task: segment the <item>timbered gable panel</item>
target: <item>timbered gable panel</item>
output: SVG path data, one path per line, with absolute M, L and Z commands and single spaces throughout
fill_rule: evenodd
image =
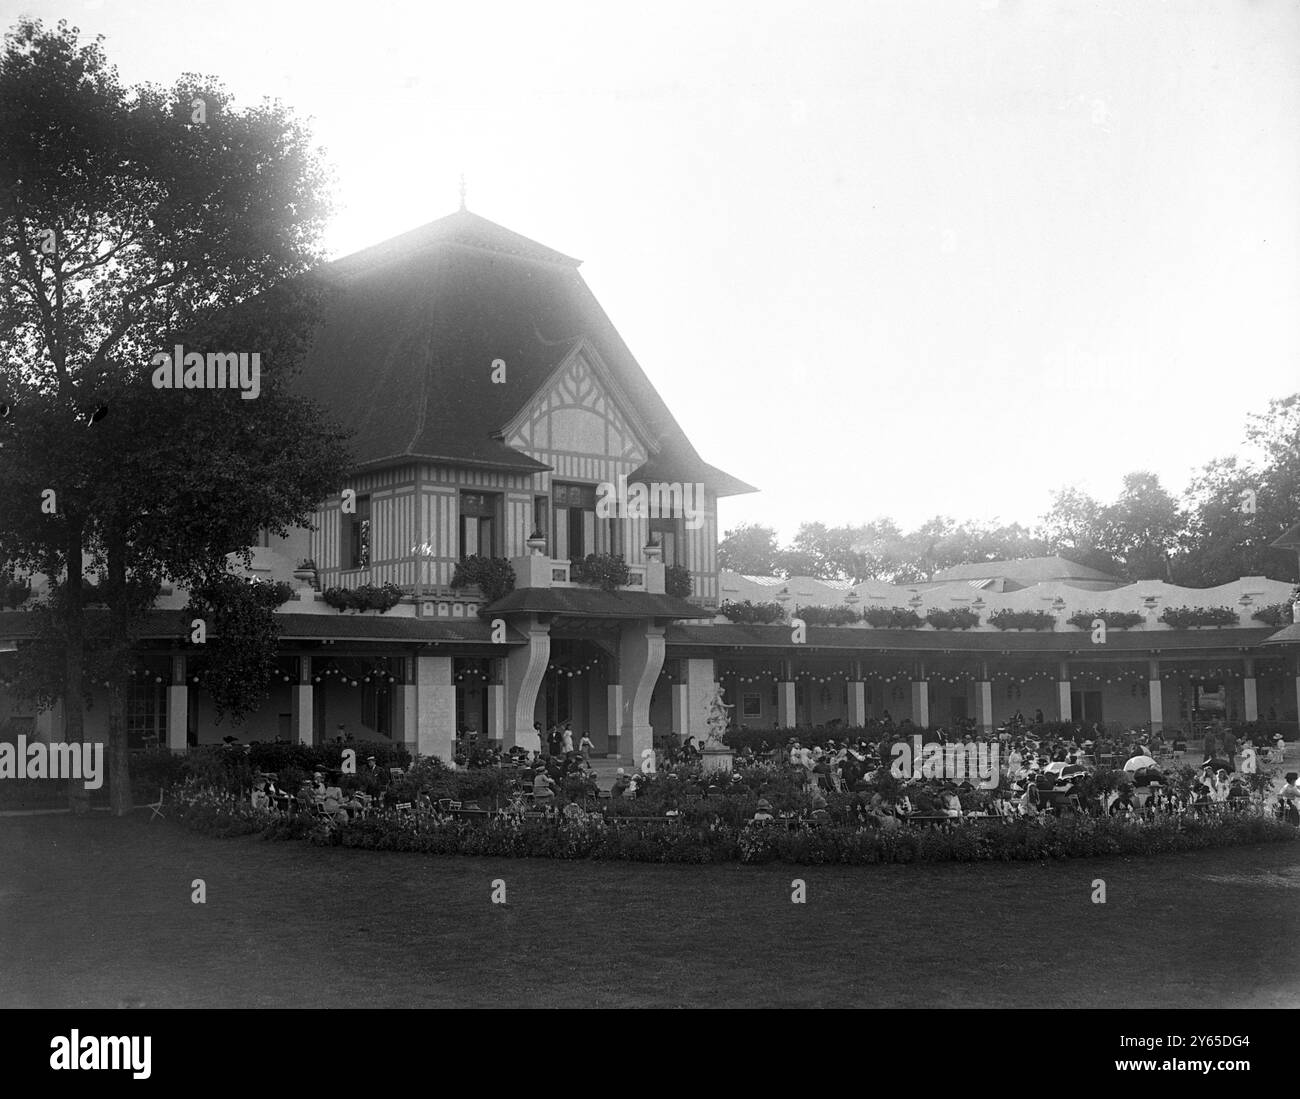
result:
M 580 344 L 564 361 L 527 407 L 506 427 L 505 441 L 508 446 L 553 465 L 553 458 L 561 455 L 589 459 L 613 459 L 634 468 L 646 460 L 648 444 L 632 423 L 633 413 L 622 408 L 605 381 L 593 349 Z

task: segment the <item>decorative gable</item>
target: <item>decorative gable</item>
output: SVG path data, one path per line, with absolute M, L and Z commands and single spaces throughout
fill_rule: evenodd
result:
M 614 395 L 612 382 L 593 348 L 582 340 L 559 366 L 530 403 L 507 427 L 504 436 L 505 445 L 543 460 L 558 455 L 611 459 L 637 466 L 645 461 L 648 451 L 644 430 L 634 423 L 634 414 Z

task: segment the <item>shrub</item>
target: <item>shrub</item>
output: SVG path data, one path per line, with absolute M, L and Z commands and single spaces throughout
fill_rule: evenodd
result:
M 488 604 L 494 603 L 515 589 L 516 575 L 508 558 L 493 558 L 474 555 L 459 561 L 454 571 L 450 585 L 454 589 L 462 589 L 477 586 Z
M 1292 610 L 1290 604 L 1282 603 L 1275 603 L 1262 608 L 1253 613 L 1252 619 L 1276 627 L 1292 624 Z
M 1067 619 L 1068 623 L 1084 630 L 1091 630 L 1095 619 L 1101 619 L 1108 629 L 1124 629 L 1141 624 L 1144 616 L 1135 612 L 1102 610 L 1100 611 L 1081 611 Z
M 777 809 L 807 807 L 801 791 L 782 788 L 780 775 L 751 774 L 718 797 L 706 799 L 717 811 L 648 820 L 626 818 L 647 815 L 656 801 L 671 797 L 671 781 L 660 775 L 633 804 L 612 806 L 606 815 L 573 808 L 530 818 L 502 815 L 482 821 L 446 819 L 426 809 L 381 813 L 341 823 L 318 822 L 314 817 L 253 809 L 247 800 L 218 791 L 187 786 L 169 803 L 167 813 L 190 827 L 219 837 L 260 832 L 265 839 L 304 839 L 311 843 L 373 849 L 476 856 L 614 859 L 630 861 L 704 863 L 727 861 L 857 865 L 881 863 L 1005 861 L 1112 855 L 1149 855 L 1219 846 L 1297 841 L 1300 830 L 1262 814 L 1203 818 L 1176 814 L 1151 820 L 1098 816 L 1043 816 L 1033 820 L 972 820 L 955 827 L 888 831 L 848 822 L 845 798 L 832 803 L 831 814 L 842 822 L 817 826 L 796 820 L 767 824 L 750 822 L 757 784 Z
M 851 624 L 861 620 L 861 614 L 852 607 L 842 605 L 833 606 L 812 606 L 801 608 L 796 608 L 795 617 L 802 618 L 807 625 L 820 626 L 838 626 Z
M 910 629 L 919 628 L 924 620 L 911 608 L 893 607 L 888 608 L 872 606 L 864 609 L 861 616 L 869 625 L 878 628 Z
M 164 746 L 131 753 L 129 765 L 133 800 L 137 803 L 153 799 L 159 791 L 179 784 L 184 781 L 186 773 L 185 763 L 186 757 Z
M 1165 608 L 1160 617 L 1160 621 L 1175 629 L 1185 629 L 1197 626 L 1228 626 L 1235 625 L 1239 622 L 1238 614 L 1229 607 L 1197 607 L 1182 606 Z
M 575 559 L 571 562 L 570 577 L 574 582 L 598 585 L 602 590 L 612 591 L 627 584 L 630 578 L 630 572 L 624 557 L 619 554 L 589 554 L 585 558 Z
M 30 580 L 18 580 L 8 577 L 0 581 L 0 607 L 17 609 L 30 597 L 31 591 Z
M 769 602 L 755 603 L 747 599 L 741 602 L 725 601 L 719 606 L 719 613 L 735 623 L 744 624 L 769 624 L 784 621 L 785 611 L 779 602 Z
M 686 566 L 678 565 L 668 565 L 665 570 L 665 590 L 667 595 L 679 598 L 689 598 L 693 593 L 693 581 L 690 571 Z
M 1000 630 L 1020 629 L 1041 630 L 1052 629 L 1055 624 L 1055 617 L 1048 612 L 1039 610 L 1021 611 L 1003 609 L 990 614 L 988 621 Z
M 935 629 L 947 630 L 954 629 L 963 630 L 979 626 L 980 616 L 977 611 L 969 607 L 958 607 L 949 609 L 933 608 L 928 611 L 925 618 Z
M 385 583 L 380 586 L 366 584 L 353 588 L 332 587 L 325 590 L 322 597 L 326 603 L 340 611 L 351 609 L 361 612 L 376 610 L 383 614 L 397 604 L 404 596 L 401 588 L 391 583 Z

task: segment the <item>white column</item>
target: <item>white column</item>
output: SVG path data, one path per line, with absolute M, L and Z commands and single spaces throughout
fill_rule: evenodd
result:
M 1257 681 L 1255 674 L 1254 659 L 1245 657 L 1243 672 L 1244 715 L 1247 722 L 1254 722 L 1259 720 Z
M 488 726 L 486 733 L 487 738 L 500 746 L 504 744 L 507 721 L 507 705 L 505 684 L 499 683 L 492 683 L 487 686 L 488 719 Z
M 505 659 L 506 713 L 505 747 L 520 746 L 532 751 L 541 750 L 541 740 L 533 726 L 538 693 L 548 665 L 550 645 L 549 627 L 533 617 L 525 621 L 512 624 L 525 636 L 526 644 L 513 648 Z
M 922 729 L 928 727 L 930 722 L 928 687 L 928 680 L 923 678 L 911 680 L 911 718 L 914 724 Z
M 986 679 L 976 683 L 980 718 L 980 723 L 982 731 L 987 734 L 993 731 L 992 682 Z
M 848 725 L 852 727 L 861 727 L 865 725 L 867 717 L 866 704 L 866 685 L 864 681 L 849 681 L 848 686 Z
M 671 687 L 672 731 L 675 735 L 683 740 L 689 733 L 689 696 L 687 683 L 678 681 L 674 681 Z
M 796 684 L 792 681 L 778 681 L 777 686 L 777 718 L 780 728 L 792 728 L 797 724 L 796 705 Z
M 296 743 L 311 746 L 314 741 L 314 695 L 312 679 L 312 657 L 303 654 L 300 658 L 300 670 L 298 681 L 291 689 L 291 724 L 292 734 Z
M 1072 721 L 1071 685 L 1067 663 L 1061 662 L 1058 677 L 1058 707 L 1059 721 Z
M 1298 667 L 1294 678 L 1294 690 L 1296 702 L 1298 719 L 1300 716 L 1300 667 Z
M 1149 700 L 1149 717 L 1153 732 L 1163 732 L 1163 715 L 1162 682 L 1160 675 L 1160 666 L 1158 660 L 1149 660 L 1148 696 Z
M 400 681 L 395 687 L 394 717 L 396 725 L 394 739 L 400 741 L 413 756 L 418 752 L 418 700 L 414 657 L 402 655 Z
M 624 705 L 623 700 L 623 689 L 621 683 L 612 683 L 607 685 L 607 703 L 606 707 L 607 719 L 607 757 L 616 757 L 620 756 L 621 736 L 621 725 Z
M 187 751 L 188 695 L 186 656 L 182 655 L 173 656 L 171 681 L 167 690 L 167 738 L 169 750 L 180 753 Z
M 650 619 L 631 622 L 621 632 L 618 663 L 621 682 L 624 689 L 620 745 L 622 754 L 630 751 L 633 762 L 639 762 L 641 751 L 653 747 L 653 731 L 649 719 L 651 697 L 662 668 L 665 654 L 664 627 Z
M 688 659 L 681 661 L 684 676 L 686 733 L 695 737 L 697 744 L 703 744 L 708 734 L 707 721 L 709 704 L 717 687 L 715 661 L 710 658 L 698 659 Z
M 419 655 L 416 659 L 417 717 L 417 753 L 423 756 L 436 756 L 448 762 L 453 757 L 455 732 L 455 688 L 453 680 L 453 659 L 448 656 L 431 656 Z
M 64 720 L 64 709 L 62 700 L 57 700 L 51 708 L 39 711 L 34 718 L 33 734 L 36 739 L 46 744 L 62 742 L 66 734 Z

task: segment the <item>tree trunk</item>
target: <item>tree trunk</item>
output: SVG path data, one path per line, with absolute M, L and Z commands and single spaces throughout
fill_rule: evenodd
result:
M 115 677 L 109 700 L 109 730 L 108 757 L 110 806 L 114 815 L 123 816 L 130 812 L 132 805 L 126 713 L 126 702 L 123 678 L 120 674 Z M 110 666 L 116 669 L 122 667 L 117 657 L 130 658 L 131 644 L 129 623 L 132 610 L 126 583 L 125 547 L 115 541 L 109 545 L 107 559 L 110 592 L 113 596 L 110 612 L 110 650 L 113 656 Z
M 70 519 L 68 530 L 65 605 L 65 643 L 64 742 L 80 745 L 84 740 L 84 633 L 82 591 L 83 578 L 82 559 L 82 525 L 79 519 Z M 68 807 L 75 815 L 89 812 L 89 794 L 82 780 L 68 779 Z
M 119 677 L 112 687 L 109 699 L 109 723 L 108 766 L 110 807 L 114 815 L 123 816 L 129 813 L 133 806 L 129 766 L 129 745 L 127 733 L 125 685 Z

